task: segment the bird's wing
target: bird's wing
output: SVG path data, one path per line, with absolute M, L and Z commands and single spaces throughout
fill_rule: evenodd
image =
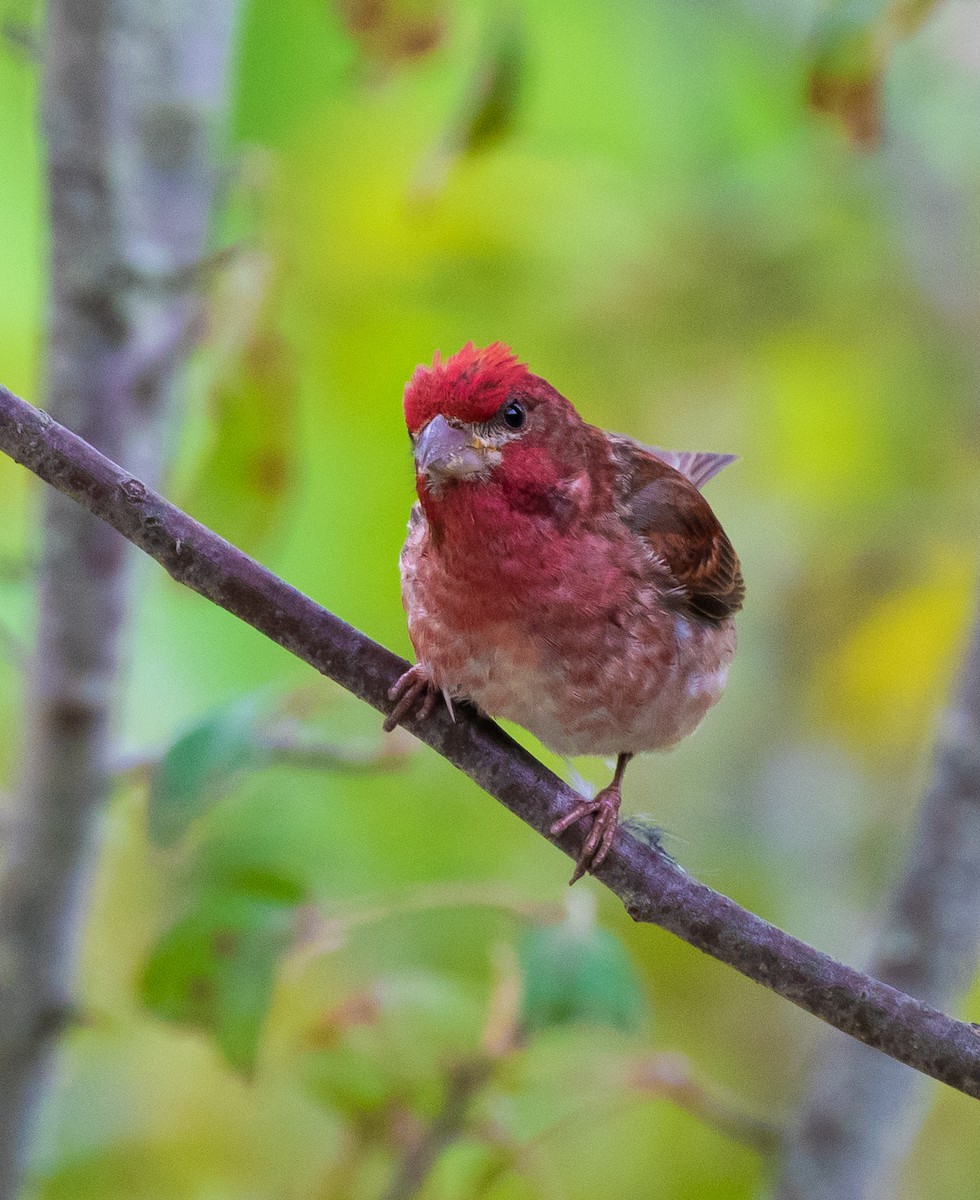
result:
M 708 452 L 673 451 L 651 446 L 640 446 L 685 476 L 700 490 L 718 473 L 737 459 L 737 455 Z
M 416 502 L 411 509 L 408 524 L 408 535 L 400 554 L 399 562 L 401 578 L 403 603 L 406 609 L 410 609 L 412 605 L 416 573 L 419 557 L 422 552 L 427 532 L 427 522 L 420 503 Z
M 705 619 L 720 622 L 740 610 L 744 596 L 744 585 L 738 558 L 720 523 L 697 487 L 732 459 L 719 455 L 683 455 L 690 470 L 684 472 L 665 460 L 665 452 L 655 451 L 620 435 L 610 437 L 619 483 L 618 499 L 624 524 L 644 540 L 669 573 L 680 606 Z

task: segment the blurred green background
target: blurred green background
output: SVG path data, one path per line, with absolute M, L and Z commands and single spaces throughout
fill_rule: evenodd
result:
M 980 241 L 980 21 L 974 4 L 947 3 L 871 68 L 884 133 L 870 154 L 843 119 L 806 105 L 815 61 L 840 49 L 837 6 L 820 26 L 817 5 L 726 0 L 545 0 L 509 7 L 470 0 L 252 0 L 243 15 L 224 204 L 214 243 L 238 247 L 210 290 L 208 327 L 173 420 L 165 493 L 373 638 L 409 654 L 396 570 L 413 484 L 400 392 L 415 364 L 473 341 L 505 340 L 594 422 L 658 445 L 739 453 L 708 493 L 742 557 L 749 590 L 729 692 L 694 738 L 631 769 L 625 804 L 667 830 L 667 848 L 696 876 L 833 955 L 860 962 L 876 908 L 900 859 L 927 770 L 931 734 L 969 621 L 976 556 Z M 766 1185 L 767 1155 L 750 1146 L 751 1115 L 777 1121 L 791 1110 L 823 1030 L 814 1020 L 656 929 L 633 927 L 618 903 L 587 879 L 566 916 L 568 861 L 430 752 L 400 734 L 382 744 L 378 717 L 143 561 L 119 728 L 125 770 L 106 816 L 79 981 L 84 1020 L 67 1036 L 31 1166 L 32 1194 L 45 1199 L 324 1200 L 381 1196 L 466 1070 L 485 1071 L 465 1123 L 416 1195 L 435 1198 L 751 1197 Z M 13 43 L 0 50 L 1 372 L 7 387 L 40 399 L 46 230 L 35 66 Z M 39 488 L 7 460 L 0 462 L 0 784 L 14 789 L 23 696 L 18 647 L 30 642 Z M 972 1101 L 943 1089 L 908 1161 L 903 1198 L 975 1196 L 980 1156 Z M 255 748 L 264 735 L 297 729 L 337 760 L 314 766 Z M 735 1138 L 694 1111 L 701 1085 L 730 1108 Z M 603 763 L 582 763 L 587 778 L 604 780 Z M 980 989 L 963 1015 L 980 1021 Z

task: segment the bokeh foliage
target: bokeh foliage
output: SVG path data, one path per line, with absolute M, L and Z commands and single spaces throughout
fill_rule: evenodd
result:
M 730 692 L 701 732 L 671 755 L 635 765 L 626 808 L 649 811 L 683 865 L 794 932 L 853 962 L 902 846 L 925 774 L 930 736 L 967 621 L 976 562 L 980 239 L 980 25 L 962 2 L 915 14 L 882 4 L 552 0 L 507 5 L 471 0 L 252 0 L 245 13 L 220 242 L 232 249 L 208 289 L 208 327 L 174 419 L 168 494 L 348 620 L 407 654 L 395 566 L 412 489 L 399 403 L 404 379 L 435 350 L 503 338 L 596 422 L 658 444 L 740 453 L 709 493 L 743 557 L 749 590 Z M 777 1119 L 790 1108 L 820 1032 L 808 1018 L 659 932 L 636 928 L 597 888 L 598 920 L 564 908 L 568 863 L 432 754 L 395 752 L 376 764 L 378 720 L 248 630 L 143 564 L 120 722 L 122 751 L 160 765 L 124 772 L 107 815 L 81 969 L 81 1020 L 68 1039 L 32 1168 L 32 1191 L 42 1198 L 378 1197 L 466 1063 L 486 1071 L 464 1125 L 421 1194 L 434 1198 L 751 1197 L 764 1182 L 764 1160 L 637 1081 L 651 1051 L 680 1051 L 751 1110 Z M 4 383 L 31 398 L 41 396 L 45 231 L 35 67 L 13 42 L 0 52 L 1 270 L 0 360 Z M 23 688 L 17 646 L 30 640 L 38 492 L 17 468 L 0 461 L 0 700 L 2 780 L 14 787 Z M 971 1197 L 980 1161 L 970 1101 L 944 1093 L 911 1155 L 903 1197 Z M 313 765 L 260 750 L 262 731 L 283 707 L 340 753 Z M 815 81 L 844 75 L 851 89 L 815 92 Z M 30 21 L 30 6 L 7 4 L 9 22 Z

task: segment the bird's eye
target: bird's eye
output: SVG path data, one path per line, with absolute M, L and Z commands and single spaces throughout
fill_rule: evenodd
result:
M 524 424 L 526 420 L 526 411 L 523 405 L 516 401 L 511 401 L 503 410 L 503 418 L 506 425 L 513 429 L 520 429 Z

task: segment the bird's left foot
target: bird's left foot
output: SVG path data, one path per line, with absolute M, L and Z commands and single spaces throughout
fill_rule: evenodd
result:
M 439 693 L 425 667 L 418 663 L 406 671 L 389 690 L 388 698 L 395 705 L 383 723 L 383 731 L 392 732 L 405 717 L 413 713 L 421 720 L 425 720 L 431 713 Z
M 574 824 L 588 816 L 592 816 L 592 825 L 582 849 L 575 869 L 570 880 L 570 886 L 577 882 L 587 871 L 593 871 L 600 866 L 608 854 L 617 830 L 621 799 L 620 784 L 614 783 L 603 789 L 594 798 L 582 800 L 569 814 L 552 824 L 550 831 L 553 836 L 559 836 Z

